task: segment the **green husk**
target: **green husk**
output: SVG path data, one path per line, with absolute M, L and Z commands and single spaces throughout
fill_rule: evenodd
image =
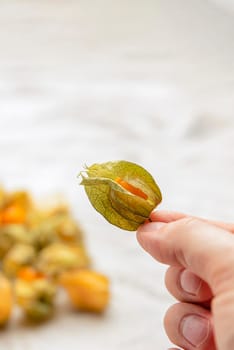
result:
M 85 172 L 81 172 L 80 176 L 82 177 L 81 185 L 83 185 L 90 201 L 94 208 L 101 214 L 112 224 L 129 231 L 134 231 L 144 222 L 148 219 L 150 214 L 155 207 L 161 202 L 162 198 L 161 192 L 153 177 L 142 167 L 134 163 L 123 161 L 117 161 L 98 164 L 94 164 L 91 166 L 86 168 Z M 143 192 L 147 198 L 143 198 L 120 185 L 116 180 L 118 177 L 126 183 L 131 185 Z

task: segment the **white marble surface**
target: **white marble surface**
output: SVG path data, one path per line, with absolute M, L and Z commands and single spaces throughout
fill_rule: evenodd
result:
M 65 193 L 87 234 L 87 242 L 97 268 L 109 275 L 112 281 L 112 301 L 108 311 L 103 318 L 71 313 L 62 305 L 54 321 L 40 327 L 29 328 L 22 324 L 16 315 L 9 328 L 0 334 L 0 350 L 62 350 L 66 348 L 88 350 L 141 350 L 166 349 L 170 344 L 164 333 L 162 323 L 164 313 L 172 301 L 162 284 L 165 267 L 155 262 L 138 247 L 133 233 L 127 233 L 109 225 L 92 209 L 75 177 L 84 164 L 119 159 L 126 159 L 140 163 L 153 173 L 162 188 L 164 196 L 162 207 L 220 219 L 233 220 L 234 191 L 234 14 L 231 9 L 232 1 L 176 0 L 121 0 L 117 1 L 97 0 L 24 1 L 6 0 L 0 3 L 0 152 L 1 165 L 0 181 L 9 188 L 24 186 L 32 190 L 38 198 L 53 192 Z

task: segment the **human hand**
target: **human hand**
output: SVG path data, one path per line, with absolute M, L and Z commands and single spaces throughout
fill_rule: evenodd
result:
M 158 211 L 151 214 L 152 222 L 146 223 L 138 229 L 137 238 L 142 247 L 157 260 L 170 266 L 167 271 L 165 279 L 166 286 L 169 291 L 180 302 L 169 308 L 165 316 L 164 325 L 168 336 L 173 343 L 187 350 L 229 350 L 234 349 L 234 237 L 234 225 L 217 222 L 212 222 L 187 216 L 178 213 Z

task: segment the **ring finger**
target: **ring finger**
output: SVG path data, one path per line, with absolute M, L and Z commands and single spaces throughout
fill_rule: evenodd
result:
M 169 308 L 167 312 L 164 320 L 164 324 L 166 332 L 170 340 L 175 344 L 187 350 L 215 350 L 216 348 L 214 342 L 212 324 L 211 315 L 209 311 L 197 305 L 186 303 L 178 303 Z

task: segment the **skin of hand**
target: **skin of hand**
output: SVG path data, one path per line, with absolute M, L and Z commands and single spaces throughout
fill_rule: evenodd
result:
M 229 350 L 234 349 L 234 234 L 234 225 L 220 222 L 212 222 L 178 213 L 162 211 L 152 212 L 150 218 L 152 222 L 148 222 L 140 226 L 137 233 L 137 238 L 141 246 L 159 262 L 169 265 L 165 278 L 165 283 L 168 290 L 179 302 L 168 309 L 165 317 L 164 324 L 167 335 L 174 344 L 187 350 Z

